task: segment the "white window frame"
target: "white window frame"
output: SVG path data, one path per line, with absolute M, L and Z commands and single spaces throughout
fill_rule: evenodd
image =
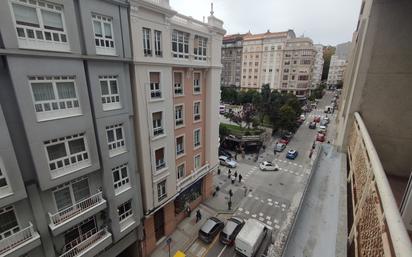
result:
M 38 121 L 43 121 L 62 118 L 76 116 L 81 115 L 82 113 L 79 97 L 79 94 L 76 85 L 75 76 L 29 76 L 28 78 L 30 90 L 34 106 L 34 110 Z M 53 89 L 54 99 L 50 100 L 36 101 L 33 90 L 33 85 L 37 83 L 50 83 Z M 64 98 L 60 99 L 58 94 L 57 83 L 73 83 L 73 85 L 76 96 L 75 98 Z
M 118 109 L 122 108 L 120 96 L 120 93 L 118 80 L 118 76 L 99 76 L 99 81 L 101 96 L 102 105 L 103 111 L 106 111 Z M 105 81 L 107 84 L 108 90 L 108 94 L 104 95 L 103 96 L 102 85 L 101 83 Z M 112 88 L 110 84 L 111 82 L 115 82 L 116 83 L 117 93 L 112 93 Z
M 150 71 L 148 72 L 149 84 L 148 82 L 149 86 L 150 101 L 155 101 L 164 99 L 163 98 L 161 81 L 162 77 L 162 75 L 160 71 Z M 158 73 L 159 75 L 159 83 L 151 82 L 150 79 L 150 74 L 153 73 Z
M 186 173 L 186 162 L 183 162 L 179 164 L 176 167 L 176 171 L 177 179 L 178 181 L 184 178 Z M 179 171 L 179 167 L 182 167 L 183 165 L 183 174 L 180 174 Z
M 143 38 L 143 52 L 144 56 L 152 56 L 152 52 L 151 41 L 152 41 L 151 36 L 151 29 L 149 28 L 144 27 L 142 28 Z
M 76 171 L 82 169 L 91 165 L 90 152 L 89 154 L 87 139 L 84 132 L 82 133 L 76 134 L 56 139 L 46 140 L 44 143 L 44 148 L 46 157 L 51 175 L 52 178 L 56 178 Z M 58 158 L 54 160 L 50 160 L 48 152 L 47 147 L 59 144 L 62 144 L 63 142 L 66 152 L 66 156 Z M 85 150 L 74 154 L 70 154 L 69 142 L 77 139 L 83 139 L 84 145 Z M 61 165 L 61 167 L 58 166 Z
M 152 134 L 154 138 L 159 137 L 165 135 L 164 126 L 164 112 L 160 110 L 159 111 L 155 111 L 151 113 L 152 123 Z M 157 114 L 155 113 L 160 113 L 161 118 L 160 121 L 160 127 L 157 121 L 155 125 L 155 121 L 153 118 L 154 114 Z
M 154 30 L 154 42 L 155 56 L 158 57 L 162 57 L 163 53 L 162 52 L 162 31 L 158 30 Z
M 202 82 L 201 84 L 202 78 L 202 73 L 198 71 L 194 72 L 193 71 L 193 94 L 201 94 L 202 91 L 201 86 Z M 199 79 L 197 80 L 195 80 L 195 76 L 194 76 L 195 74 L 199 74 Z
M 9 3 L 14 24 L 16 29 L 16 33 L 18 44 L 20 48 L 33 49 L 51 51 L 70 52 L 70 47 L 65 22 L 63 7 L 63 5 L 48 2 L 33 0 L 25 3 L 17 0 L 10 0 Z M 32 26 L 28 24 L 17 24 L 15 14 L 13 8 L 13 4 L 31 8 L 35 8 L 38 22 L 38 26 Z M 42 10 L 45 11 L 59 14 L 61 16 L 62 26 L 62 30 L 46 28 L 43 19 Z
M 166 169 L 167 169 L 166 154 L 166 147 L 164 146 L 160 146 L 162 147 L 157 148 L 153 151 L 154 161 L 154 166 L 155 174 L 157 174 L 161 172 Z M 163 163 L 159 163 L 158 165 L 156 158 L 156 151 L 162 149 L 163 149 Z
M 175 124 L 175 128 L 181 128 L 185 126 L 185 109 L 184 104 L 177 104 L 175 105 L 174 106 L 174 116 Z M 178 107 L 182 107 L 181 114 L 182 114 L 180 119 L 177 119 L 176 116 L 176 111 Z M 182 123 L 181 124 L 177 124 L 178 121 L 182 121 Z
M 184 156 L 186 152 L 185 145 L 185 135 L 183 134 L 180 135 L 175 137 L 175 143 L 176 147 L 175 151 L 176 159 L 180 158 Z M 182 145 L 182 149 L 180 149 L 178 148 L 177 139 L 179 138 L 183 138 Z
M 197 149 L 201 147 L 201 128 L 197 128 L 193 130 L 193 145 L 194 149 Z M 199 142 L 197 145 L 196 138 L 196 132 L 199 131 Z
M 98 14 L 93 13 L 92 16 L 92 24 L 94 36 L 95 45 L 96 49 L 96 54 L 101 55 L 116 55 L 116 49 L 115 38 L 113 28 L 113 18 Z M 100 23 L 102 34 L 101 36 L 96 35 L 94 24 L 96 22 Z M 107 37 L 106 37 L 105 33 L 104 24 L 108 24 L 110 25 L 111 33 L 111 38 Z M 96 43 L 99 42 L 98 44 Z M 103 41 L 103 46 L 102 44 Z
M 114 189 L 116 195 L 130 188 L 131 188 L 130 178 L 129 171 L 128 163 L 125 163 L 113 168 L 112 169 L 112 173 Z M 119 180 L 117 182 L 115 179 L 115 173 L 118 173 Z M 122 171 L 124 168 L 126 171 L 126 176 L 123 176 Z
M 194 101 L 193 104 L 193 121 L 194 123 L 199 122 L 201 122 L 201 110 L 202 112 L 201 106 L 201 102 L 200 100 L 198 101 Z M 198 109 L 197 107 L 198 112 L 196 114 L 195 110 L 196 112 L 196 106 L 198 106 Z
M 184 96 L 184 72 L 182 71 L 174 71 L 173 74 L 173 84 L 174 96 L 176 97 L 180 96 Z M 180 84 L 180 85 L 175 83 L 175 75 L 176 73 L 180 73 L 181 74 L 181 78 L 182 80 Z M 181 90 L 181 93 L 176 93 L 176 90 L 179 89 Z M 180 86 L 177 86 L 178 85 Z
M 117 207 L 117 212 L 119 220 L 119 223 L 123 223 L 124 222 L 129 218 L 133 216 L 133 211 L 132 200 L 130 199 Z M 124 208 L 124 212 L 121 215 L 121 208 Z M 125 208 L 128 204 L 130 207 L 130 209 L 127 209 Z
M 125 136 L 125 132 L 123 123 L 117 123 L 119 124 L 115 124 L 107 126 L 106 127 L 106 136 L 109 154 L 109 157 L 111 157 L 127 152 L 126 140 Z M 108 131 L 113 131 L 114 141 L 110 142 L 109 141 Z M 117 138 L 117 134 L 116 132 L 119 128 L 120 130 L 122 135 L 122 139 Z
M 172 52 L 172 56 L 175 58 L 189 59 L 189 48 L 190 50 L 189 41 L 190 35 L 189 33 L 177 30 L 173 30 L 172 33 L 172 48 L 171 46 Z M 173 49 L 173 44 L 176 44 L 176 50 Z M 182 51 L 179 50 L 180 46 L 182 47 Z
M 167 197 L 167 180 L 165 179 L 157 183 L 157 190 L 158 202 L 160 202 L 166 199 Z M 162 183 L 163 184 L 165 185 L 162 187 L 160 187 Z
M 2 240 L 6 238 L 11 236 L 19 231 L 20 231 L 20 222 L 16 213 L 15 209 L 13 205 L 8 205 L 10 206 L 7 206 L 0 208 L 0 213 L 2 214 L 6 212 L 12 211 L 14 214 L 17 224 L 17 226 L 11 228 L 6 231 L 2 232 L 0 235 L 0 240 Z
M 206 61 L 207 57 L 207 43 L 208 39 L 205 37 L 197 35 L 195 35 L 194 39 L 197 46 L 193 48 L 194 52 L 194 58 L 195 60 Z
M 194 171 L 195 171 L 199 170 L 202 166 L 201 161 L 201 154 L 199 153 L 200 154 L 196 154 L 194 157 L 193 161 L 193 165 Z M 196 167 L 196 162 L 197 158 L 199 161 L 199 167 Z
M 89 198 L 92 194 L 90 188 L 90 184 L 88 178 L 89 177 L 82 177 L 78 178 L 69 182 L 62 184 L 52 189 L 52 193 L 54 206 L 56 211 L 59 211 L 56 200 L 55 193 L 64 189 L 68 187 L 71 201 L 71 205 L 60 210 L 61 211 L 66 209 L 74 205 L 79 202 L 83 201 L 83 200 L 87 199 L 87 198 L 76 201 L 73 188 L 73 184 L 81 181 L 86 180 L 87 182 L 89 193 Z
M 6 185 L 1 187 L 0 188 L 0 199 L 12 193 L 12 188 L 11 188 L 9 180 L 7 175 L 7 171 L 6 171 L 4 163 L 1 157 L 0 158 L 0 180 L 4 180 Z

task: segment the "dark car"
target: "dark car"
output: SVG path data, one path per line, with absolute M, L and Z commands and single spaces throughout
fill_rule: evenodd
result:
M 215 217 L 210 217 L 203 225 L 200 229 L 199 231 L 198 238 L 206 243 L 211 243 L 215 237 L 224 227 L 224 223 Z
M 316 122 L 310 122 L 309 127 L 309 129 L 316 129 Z
M 232 217 L 228 219 L 223 231 L 220 232 L 220 234 L 219 238 L 221 243 L 228 245 L 232 245 L 237 235 L 240 231 L 245 223 L 246 222 L 242 219 L 237 217 Z
M 219 150 L 219 156 L 223 156 L 221 155 L 228 157 L 228 158 L 232 158 L 233 157 L 231 153 L 224 149 L 220 147 Z
M 298 155 L 298 151 L 292 149 L 291 151 L 290 149 L 287 153 L 286 158 L 289 159 L 294 160 Z

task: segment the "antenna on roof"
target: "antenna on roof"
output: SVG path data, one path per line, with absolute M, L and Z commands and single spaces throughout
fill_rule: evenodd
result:
M 210 13 L 212 17 L 214 13 L 213 8 L 213 1 L 211 4 L 211 10 Z

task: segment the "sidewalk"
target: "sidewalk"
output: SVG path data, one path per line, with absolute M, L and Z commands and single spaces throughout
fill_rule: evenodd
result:
M 175 253 L 179 250 L 184 252 L 187 251 L 191 244 L 196 240 L 198 236 L 198 232 L 200 228 L 209 217 L 218 215 L 208 207 L 201 204 L 196 209 L 192 210 L 191 216 L 187 218 L 180 222 L 173 233 L 169 237 L 172 239 L 170 247 L 170 256 L 174 256 Z M 168 247 L 165 240 L 162 241 L 150 256 L 153 257 L 169 257 Z M 199 208 L 202 215 L 202 219 L 197 223 L 195 222 L 196 218 L 196 212 Z

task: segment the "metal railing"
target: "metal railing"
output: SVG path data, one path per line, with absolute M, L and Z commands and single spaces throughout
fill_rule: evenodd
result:
M 93 195 L 88 198 L 77 203 L 58 212 L 54 214 L 49 213 L 50 223 L 54 225 L 58 225 L 75 216 L 92 207 L 97 205 L 103 201 L 103 197 L 102 192 L 98 192 L 97 194 Z
M 34 237 L 35 232 L 33 226 L 31 222 L 29 222 L 29 226 L 1 240 L 0 241 L 0 255 L 24 243 Z
M 207 163 L 199 169 L 194 171 L 190 174 L 177 182 L 177 187 L 178 191 L 183 188 L 184 188 L 189 185 L 200 177 L 201 177 L 206 174 L 209 170 L 209 164 Z
M 348 239 L 348 243 L 355 252 L 355 255 L 361 257 L 374 257 L 378 256 L 387 257 L 391 256 L 402 257 L 408 257 L 412 256 L 412 246 L 394 197 L 381 162 L 365 125 L 359 113 L 354 113 L 355 118 L 349 140 L 348 151 L 350 169 L 348 180 L 352 194 L 352 207 L 353 223 L 351 227 Z
M 93 234 L 90 234 L 86 233 L 86 235 L 82 237 L 77 239 L 70 243 L 71 245 L 70 247 L 66 247 L 64 248 L 69 248 L 71 249 L 63 253 L 60 257 L 73 257 L 78 255 L 93 244 L 105 236 L 109 234 L 107 227 L 106 227 L 96 232 L 95 230 L 88 231 L 92 233 Z

